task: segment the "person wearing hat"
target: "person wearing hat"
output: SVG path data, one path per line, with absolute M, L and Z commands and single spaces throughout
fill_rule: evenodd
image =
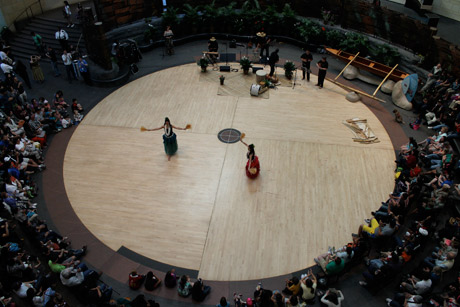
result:
M 208 42 L 208 51 L 211 52 L 218 52 L 218 43 L 215 37 L 211 37 Z M 211 54 L 210 53 L 210 57 L 214 62 L 217 57 L 217 55 Z
M 318 86 L 321 88 L 323 88 L 324 79 L 325 79 L 328 67 L 328 63 L 326 58 L 324 55 L 322 58 L 317 64 L 318 70 L 319 68 L 318 75 L 318 83 L 315 85 Z
M 257 48 L 260 48 L 260 58 L 263 59 L 264 57 L 264 60 L 269 57 L 269 44 L 271 40 L 266 34 L 265 32 L 259 32 L 256 34 L 257 38 Z M 263 54 L 265 49 L 265 59 Z

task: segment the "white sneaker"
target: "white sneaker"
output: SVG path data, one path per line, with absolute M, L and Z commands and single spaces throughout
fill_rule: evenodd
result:
M 387 305 L 390 306 L 390 304 L 392 301 L 392 299 L 388 298 L 386 298 Z
M 71 27 L 72 28 L 76 25 L 74 24 L 72 24 Z

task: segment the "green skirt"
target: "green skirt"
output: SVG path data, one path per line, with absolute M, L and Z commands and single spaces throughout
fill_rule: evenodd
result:
M 165 135 L 163 135 L 163 139 L 165 152 L 168 156 L 170 156 L 174 155 L 177 151 L 178 148 L 177 141 L 175 133 L 173 133 L 172 136 L 168 137 Z

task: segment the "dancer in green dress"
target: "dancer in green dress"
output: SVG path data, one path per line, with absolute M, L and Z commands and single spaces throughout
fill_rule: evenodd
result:
M 164 129 L 163 140 L 165 152 L 168 157 L 168 162 L 171 158 L 171 156 L 175 154 L 178 148 L 176 135 L 173 131 L 173 128 L 179 130 L 185 130 L 190 128 L 190 125 L 188 125 L 184 128 L 177 127 L 172 125 L 168 117 L 166 117 L 165 120 L 164 124 L 160 127 L 152 129 L 147 129 L 144 131 L 154 131 L 162 129 Z

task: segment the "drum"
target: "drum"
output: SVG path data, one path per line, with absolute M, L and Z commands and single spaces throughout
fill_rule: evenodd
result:
M 259 93 L 261 86 L 257 84 L 252 84 L 250 90 L 250 94 L 253 96 L 258 96 L 259 94 Z
M 260 84 L 261 81 L 264 81 L 265 77 L 266 79 L 267 72 L 263 70 L 257 70 L 256 73 L 256 83 L 259 84 Z

